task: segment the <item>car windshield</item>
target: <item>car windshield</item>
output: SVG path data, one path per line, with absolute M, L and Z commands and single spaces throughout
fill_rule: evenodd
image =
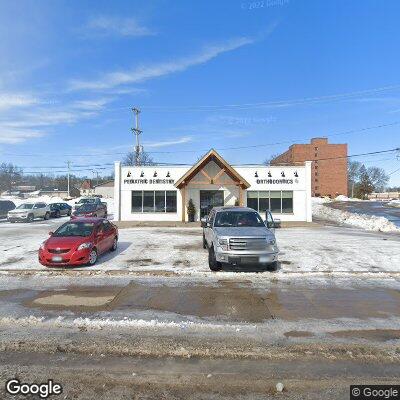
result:
M 17 207 L 19 209 L 32 209 L 34 205 L 35 204 L 28 203 L 24 203 L 26 204 L 22 204 Z
M 214 226 L 217 227 L 261 227 L 265 226 L 264 223 L 258 213 L 249 211 L 221 211 L 216 214 L 215 222 Z
M 77 236 L 86 237 L 91 235 L 93 231 L 94 227 L 94 223 L 78 222 L 68 222 L 60 227 L 54 232 L 52 236 L 59 237 L 73 237 Z
M 50 208 L 53 209 L 51 210 L 59 208 L 59 205 L 57 204 L 50 204 Z
M 96 205 L 94 204 L 85 204 L 80 207 L 79 206 L 78 212 L 91 212 L 96 210 Z
M 94 203 L 95 201 L 95 199 L 82 199 L 78 201 L 78 204 L 83 204 Z

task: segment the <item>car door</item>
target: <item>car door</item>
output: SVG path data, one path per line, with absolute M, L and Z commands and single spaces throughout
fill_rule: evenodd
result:
M 41 210 L 41 203 L 35 203 L 32 212 L 33 210 L 34 218 L 36 218 L 43 217 L 44 215 Z
M 114 231 L 112 226 L 110 222 L 106 220 L 102 222 L 102 223 L 105 235 L 105 242 L 106 250 L 108 250 L 112 247 L 114 239 Z
M 273 233 L 275 230 L 275 225 L 274 220 L 272 214 L 268 209 L 266 212 L 266 224 L 267 228 L 271 230 Z
M 208 216 L 207 223 L 205 229 L 205 236 L 207 243 L 209 247 L 212 245 L 213 238 L 212 237 L 213 234 L 212 229 L 214 221 L 215 215 L 215 211 L 211 211 L 209 215 Z
M 98 252 L 98 254 L 104 253 L 105 250 L 106 252 L 107 246 L 107 237 L 102 224 L 99 224 L 96 230 L 96 245 Z

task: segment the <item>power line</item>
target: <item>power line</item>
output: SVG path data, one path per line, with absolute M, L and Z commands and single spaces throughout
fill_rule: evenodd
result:
M 149 107 L 142 106 L 142 109 L 154 111 L 180 111 L 184 110 L 199 111 L 205 111 L 225 109 L 256 108 L 261 107 L 272 106 L 295 105 L 300 104 L 321 102 L 322 101 L 330 101 L 347 99 L 363 95 L 378 93 L 390 90 L 399 89 L 400 85 L 393 85 L 391 86 L 386 86 L 378 88 L 364 90 L 331 95 L 285 100 L 272 101 L 266 102 L 237 104 L 215 105 L 180 106 L 173 107 L 167 106 L 147 106 Z
M 289 141 L 275 142 L 276 143 L 259 144 L 244 146 L 218 148 L 214 149 L 218 151 L 233 150 L 240 150 L 254 148 L 265 147 L 277 145 L 288 144 L 293 144 L 297 143 L 301 141 L 310 140 L 311 138 L 306 139 L 302 138 Z M 400 121 L 396 121 L 391 123 L 377 125 L 361 128 L 349 130 L 331 134 L 325 135 L 322 137 L 332 137 L 368 131 L 375 129 L 379 129 L 391 126 L 400 125 Z M 145 153 L 152 154 L 165 154 L 188 153 L 202 153 L 206 152 L 210 149 L 185 150 L 165 151 L 149 151 Z M 106 153 L 88 154 L 84 154 L 78 153 L 79 157 L 92 157 L 105 156 L 126 155 L 126 153 Z M 35 153 L 27 154 L 3 153 L 4 155 L 15 156 L 33 157 L 38 156 L 42 157 L 44 155 Z M 72 157 L 77 156 L 76 154 L 58 154 L 57 157 Z
M 333 157 L 325 158 L 318 158 L 307 160 L 305 161 L 324 161 L 342 159 L 346 159 L 370 155 L 374 155 L 387 153 L 400 151 L 400 148 L 392 148 L 394 149 L 383 150 L 372 152 L 362 153 L 350 155 Z M 192 164 L 161 163 L 155 163 L 154 165 L 142 166 L 145 167 L 168 166 L 187 166 Z M 55 171 L 49 170 L 51 171 L 41 171 L 23 172 L 26 173 L 65 173 L 69 171 Z M 261 164 L 241 164 L 239 165 L 235 164 L 236 167 L 243 166 L 258 166 Z M 275 166 L 295 165 L 296 163 L 290 162 L 292 163 L 283 163 L 283 162 L 276 165 Z M 87 170 L 92 171 L 92 169 L 87 169 L 70 170 L 70 172 L 82 172 Z M 110 168 L 104 167 L 100 167 L 96 169 L 108 169 Z M 303 161 L 299 162 L 296 164 L 301 164 L 305 162 Z M 103 164 L 106 165 L 111 165 L 109 164 Z

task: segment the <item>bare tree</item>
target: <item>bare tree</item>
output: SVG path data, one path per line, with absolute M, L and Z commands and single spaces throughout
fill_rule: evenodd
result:
M 150 165 L 154 165 L 155 163 L 153 159 L 149 154 L 145 152 L 141 152 L 139 156 L 139 165 L 143 166 Z M 122 163 L 126 166 L 135 166 L 136 164 L 136 154 L 133 152 L 128 152 L 124 158 Z
M 0 189 L 5 190 L 11 191 L 13 185 L 21 180 L 22 172 L 20 168 L 16 166 L 11 163 L 3 163 L 1 164 L 0 165 Z
M 270 166 L 272 161 L 277 157 L 278 157 L 279 154 L 273 154 L 267 158 L 263 163 L 264 165 L 269 166 Z
M 381 168 L 377 167 L 369 167 L 367 170 L 368 175 L 372 185 L 375 192 L 383 192 L 388 183 L 390 178 L 388 174 Z

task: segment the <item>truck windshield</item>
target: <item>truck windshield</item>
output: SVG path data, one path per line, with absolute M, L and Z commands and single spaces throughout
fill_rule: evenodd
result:
M 249 211 L 222 211 L 217 213 L 214 225 L 216 227 L 261 227 L 265 226 L 264 223 L 258 213 Z

